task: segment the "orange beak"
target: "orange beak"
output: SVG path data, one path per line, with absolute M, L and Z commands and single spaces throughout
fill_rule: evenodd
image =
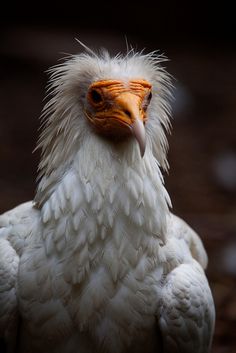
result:
M 116 112 L 117 120 L 120 122 L 121 126 L 128 127 L 136 139 L 139 145 L 140 150 L 142 158 L 145 152 L 146 142 L 146 134 L 144 124 L 144 120 L 145 118 L 144 113 L 140 106 L 140 97 L 130 92 L 124 92 L 119 95 L 115 101 L 119 111 Z
M 146 99 L 151 90 L 151 86 L 148 82 L 141 80 L 130 81 L 127 87 L 122 81 L 105 80 L 107 81 L 98 81 L 91 85 L 88 94 L 88 100 L 92 108 L 92 110 L 86 112 L 87 117 L 96 129 L 96 130 L 104 135 L 117 139 L 123 138 L 131 132 L 137 141 L 139 145 L 141 156 L 144 156 L 146 144 L 146 135 L 144 125 L 147 119 L 146 114 L 147 103 Z

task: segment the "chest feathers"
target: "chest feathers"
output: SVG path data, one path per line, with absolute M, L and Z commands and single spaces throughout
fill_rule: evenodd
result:
M 151 252 L 155 249 L 154 243 L 161 245 L 165 244 L 166 216 L 168 212 L 169 197 L 163 185 L 162 176 L 156 161 L 148 148 L 143 159 L 139 155 L 138 146 L 132 145 L 127 151 L 125 147 L 120 151 L 104 151 L 104 143 L 101 150 L 96 140 L 96 144 L 87 143 L 77 152 L 72 165 L 47 187 L 50 191 L 47 198 L 42 207 L 41 213 L 44 226 L 43 238 L 47 245 L 47 252 L 56 251 L 58 255 L 64 256 L 65 252 L 76 258 L 77 264 L 77 273 L 72 276 L 71 280 L 75 283 L 80 282 L 93 265 L 98 262 L 104 261 L 115 282 L 119 276 L 124 275 L 122 262 L 127 263 L 134 268 L 139 260 L 139 253 L 142 252 L 152 256 Z
M 43 205 L 41 211 L 43 227 L 43 240 L 48 258 L 56 258 L 61 272 L 58 276 L 63 276 L 70 289 L 67 293 L 70 297 L 68 301 L 73 308 L 74 318 L 80 328 L 92 325 L 96 328 L 98 336 L 103 340 L 108 324 L 110 332 L 115 328 L 115 321 L 120 319 L 124 328 L 124 338 L 127 327 L 127 320 L 132 322 L 133 327 L 145 327 L 145 316 L 153 314 L 154 308 L 154 294 L 151 288 L 158 283 L 157 276 L 161 277 L 158 264 L 162 262 L 160 250 L 165 241 L 166 216 L 168 212 L 168 195 L 162 183 L 162 177 L 156 161 L 148 149 L 142 160 L 138 150 L 133 146 L 128 150 L 119 151 L 119 159 L 114 151 L 106 151 L 101 155 L 97 144 L 85 144 L 82 149 L 77 152 L 73 164 L 52 187 L 53 191 Z M 151 322 L 147 320 L 149 327 Z M 146 312 L 149 307 L 150 313 Z

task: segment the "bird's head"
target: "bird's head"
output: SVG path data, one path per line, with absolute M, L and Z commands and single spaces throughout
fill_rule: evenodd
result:
M 73 163 L 73 159 L 78 151 L 85 145 L 85 141 L 96 141 L 104 143 L 104 150 L 110 145 L 119 150 L 119 146 L 130 146 L 134 148 L 139 159 L 145 158 L 145 150 L 153 154 L 160 166 L 167 170 L 168 165 L 166 155 L 168 145 L 165 133 L 170 128 L 169 121 L 170 109 L 169 102 L 171 85 L 169 76 L 161 65 L 166 59 L 154 52 L 149 54 L 137 53 L 132 50 L 126 54 L 112 57 L 105 51 L 95 54 L 90 51 L 77 55 L 72 56 L 62 64 L 57 65 L 50 70 L 51 76 L 49 88 L 50 99 L 44 108 L 42 116 L 43 121 L 41 134 L 38 146 L 42 151 L 42 156 L 39 168 L 41 177 L 48 177 L 52 174 L 58 174 L 62 165 L 66 168 Z
M 87 93 L 87 99 L 85 111 L 86 116 L 97 133 L 114 140 L 119 141 L 123 139 L 127 139 L 129 135 L 133 135 L 138 142 L 140 148 L 141 156 L 144 155 L 146 144 L 146 138 L 145 125 L 148 118 L 147 109 L 152 97 L 152 85 L 147 81 L 143 79 L 124 80 L 112 79 L 105 79 L 103 80 L 95 81 L 90 86 Z

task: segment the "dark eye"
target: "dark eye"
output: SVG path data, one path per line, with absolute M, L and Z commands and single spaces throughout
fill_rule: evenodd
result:
M 90 91 L 90 97 L 92 102 L 96 104 L 98 104 L 102 102 L 103 100 L 102 95 L 96 90 L 94 89 Z
M 143 107 L 144 111 L 146 111 L 151 100 L 152 96 L 152 92 L 150 91 L 145 98 L 144 101 Z
M 147 102 L 149 103 L 151 101 L 152 97 L 152 92 L 150 91 L 147 97 Z

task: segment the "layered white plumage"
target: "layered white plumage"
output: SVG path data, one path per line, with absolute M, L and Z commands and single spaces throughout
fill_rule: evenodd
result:
M 167 168 L 166 154 L 167 142 L 164 131 L 169 126 L 168 77 L 160 65 L 161 58 L 154 54 L 147 55 L 131 53 L 112 58 L 105 52 L 100 55 L 81 54 L 52 69 L 51 88 L 52 97 L 43 112 L 44 122 L 39 147 L 43 150 L 40 166 L 40 181 L 34 202 L 21 205 L 0 216 L 0 335 L 6 340 L 9 352 L 58 352 L 68 353 L 107 352 L 112 353 L 135 352 L 187 352 L 204 353 L 209 352 L 214 328 L 214 306 L 211 293 L 203 270 L 207 264 L 207 257 L 200 238 L 186 223 L 169 212 L 170 200 L 164 185 L 160 167 Z M 141 157 L 138 145 L 133 137 L 117 142 L 103 138 L 92 129 L 85 117 L 87 105 L 86 93 L 92 82 L 107 79 L 118 79 L 125 82 L 138 78 L 145 79 L 152 84 L 153 97 L 147 111 L 148 119 L 146 126 L 147 142 L 145 156 Z

